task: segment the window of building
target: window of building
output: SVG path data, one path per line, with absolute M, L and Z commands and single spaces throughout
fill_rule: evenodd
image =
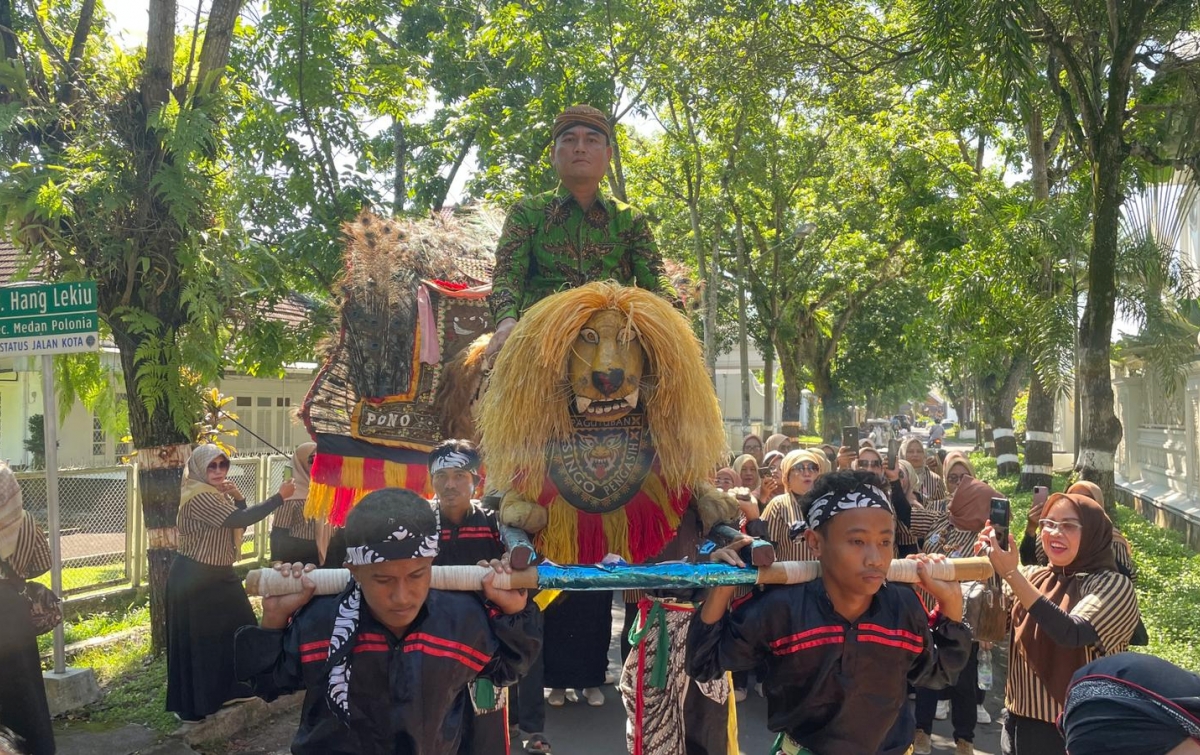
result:
M 237 396 L 236 399 L 236 406 L 241 407 L 248 407 L 252 406 L 252 398 L 248 396 Z
M 107 447 L 107 434 L 99 418 L 93 416 L 92 439 L 92 453 L 93 457 L 102 457 L 106 455 Z

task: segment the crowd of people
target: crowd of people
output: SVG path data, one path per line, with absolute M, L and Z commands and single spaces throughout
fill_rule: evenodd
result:
M 1001 748 L 1006 755 L 1125 753 L 1200 755 L 1200 677 L 1148 656 L 1125 653 L 1141 628 L 1128 544 L 1112 527 L 1099 490 L 1084 482 L 1034 505 L 1019 545 L 988 521 L 997 492 L 978 478 L 967 455 L 930 455 L 914 436 L 886 455 L 872 443 L 797 449 L 785 435 L 747 436 L 727 467 L 712 470 L 712 483 L 737 502 L 735 539 L 709 544 L 688 541 L 678 554 L 746 568 L 755 543 L 768 542 L 782 561 L 819 561 L 820 578 L 794 585 L 689 590 L 686 600 L 627 593 L 623 654 L 645 667 L 653 693 L 631 695 L 634 663 L 626 662 L 621 679 L 632 755 L 715 755 L 738 750 L 731 709 L 753 689 L 766 698 L 773 755 L 889 755 L 930 753 L 932 721 L 950 716 L 957 755 L 973 753 L 976 725 L 992 718 L 979 695 L 992 642 L 1009 643 Z M 294 754 L 507 755 L 515 743 L 527 753 L 550 753 L 545 709 L 575 701 L 603 705 L 614 595 L 607 591 L 532 594 L 496 587 L 495 575 L 512 571 L 496 515 L 479 501 L 481 457 L 471 442 L 449 439 L 429 453 L 433 500 L 399 488 L 382 488 L 363 497 L 336 530 L 302 516 L 315 449 L 310 443 L 295 450 L 291 475 L 267 501 L 251 506 L 229 477 L 230 458 L 214 444 L 194 448 L 182 482 L 178 551 L 167 582 L 167 710 L 195 722 L 247 697 L 305 691 Z M 529 305 L 564 288 L 609 278 L 678 300 L 643 214 L 599 190 L 612 156 L 612 126 L 601 110 L 573 105 L 553 122 L 550 157 L 561 186 L 517 203 L 500 238 L 490 304 L 497 328 L 486 355 L 495 357 Z M 50 566 L 46 539 L 25 511 L 10 469 L 0 464 L 0 723 L 26 753 L 55 752 L 26 586 Z M 300 591 L 264 598 L 259 621 L 234 571 L 244 529 L 274 514 L 271 545 L 280 577 L 298 581 Z M 968 587 L 932 577 L 938 562 L 985 552 L 996 576 Z M 431 590 L 433 568 L 466 563 L 488 567 L 479 593 Z M 315 595 L 314 569 L 346 566 L 352 578 L 338 595 Z M 889 567 L 897 556 L 915 560 L 918 586 L 888 582 Z M 668 627 L 686 628 L 686 651 L 672 652 Z

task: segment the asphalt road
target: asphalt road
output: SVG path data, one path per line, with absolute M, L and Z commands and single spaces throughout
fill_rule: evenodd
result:
M 547 709 L 547 736 L 552 744 L 555 755 L 624 755 L 626 719 L 619 695 L 614 686 L 605 686 L 605 706 L 592 707 L 583 702 Z M 284 755 L 289 752 L 289 743 L 295 731 L 297 714 L 264 723 L 249 735 L 233 739 L 216 749 L 206 750 L 207 755 L 230 755 L 237 752 L 246 755 Z M 766 702 L 751 691 L 747 700 L 738 705 L 739 751 L 745 755 L 765 755 L 774 739 L 766 724 Z M 976 732 L 976 752 L 982 755 L 999 755 L 999 724 L 978 725 Z M 934 728 L 934 753 L 949 753 L 955 750 L 948 721 L 936 721 Z M 610 649 L 610 668 L 617 670 L 619 658 L 619 635 L 623 620 L 623 607 L 618 601 L 613 608 L 613 643 Z M 996 687 L 990 692 L 986 706 L 994 718 L 998 718 L 1004 673 L 999 664 L 995 671 Z M 994 654 L 1002 665 L 1005 655 L 999 651 Z M 520 747 L 514 742 L 513 753 L 521 753 Z

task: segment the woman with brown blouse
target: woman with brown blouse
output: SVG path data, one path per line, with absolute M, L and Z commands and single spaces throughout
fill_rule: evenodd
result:
M 284 481 L 277 494 L 261 504 L 248 508 L 243 496 L 228 476 L 231 461 L 216 445 L 204 444 L 194 450 L 185 472 L 177 521 L 179 533 L 178 552 L 169 572 L 167 587 L 168 672 L 167 708 L 184 721 L 196 721 L 216 712 L 223 704 L 253 695 L 248 685 L 236 682 L 234 674 L 234 633 L 242 626 L 256 624 L 256 618 L 233 565 L 238 559 L 244 529 L 272 514 L 295 491 L 292 481 Z
M 307 442 L 297 447 L 291 459 L 292 480 L 294 489 L 274 515 L 270 535 L 270 553 L 272 562 L 315 564 L 320 566 L 321 562 L 317 541 L 317 522 L 304 516 L 304 509 L 308 495 L 313 459 L 317 447 L 315 443 Z
M 1091 498 L 1075 493 L 1053 494 L 1046 502 L 1039 525 L 1042 544 L 1049 563 L 1045 566 L 1020 566 L 1015 539 L 1010 536 L 1007 549 L 1001 550 L 990 524 L 982 530 L 978 545 L 986 548 L 993 567 L 1015 600 L 1011 617 L 1009 669 L 1005 690 L 1006 717 L 1000 746 L 1004 755 L 1065 755 L 1065 742 L 1055 723 L 1063 710 L 1072 674 L 1098 658 L 1126 651 L 1140 616 L 1133 583 L 1118 571 L 1112 548 L 1113 526 L 1103 508 Z
M 31 621 L 30 603 L 24 594 L 26 580 L 39 576 L 49 570 L 51 563 L 49 543 L 28 513 L 24 511 L 21 493 L 17 480 L 7 464 L 0 463 L 0 666 L 3 676 L 0 685 L 0 728 L 6 727 L 21 739 L 22 751 L 36 755 L 52 755 L 56 750 L 37 646 L 37 637 Z

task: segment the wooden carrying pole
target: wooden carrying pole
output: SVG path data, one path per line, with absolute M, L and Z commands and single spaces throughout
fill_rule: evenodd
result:
M 665 572 L 669 567 L 674 577 L 662 580 L 661 588 L 677 588 L 684 586 L 678 574 L 681 564 L 621 567 L 615 570 L 592 566 L 536 568 L 496 575 L 494 585 L 502 589 L 541 589 L 606 590 L 630 588 L 656 589 L 647 581 L 655 578 L 657 569 Z M 759 569 L 738 569 L 721 564 L 693 565 L 685 568 L 696 576 L 691 586 L 704 587 L 719 584 L 795 584 L 818 579 L 822 570 L 817 561 L 775 562 Z M 948 581 L 975 581 L 990 578 L 994 571 L 986 557 L 948 559 L 929 564 L 933 578 Z M 479 566 L 434 566 L 431 585 L 434 589 L 475 591 L 482 589 L 482 579 L 492 569 Z M 246 589 L 249 594 L 265 597 L 299 593 L 303 591 L 301 580 L 267 568 L 250 570 L 246 578 Z M 316 595 L 339 594 L 351 579 L 349 569 L 323 569 L 309 572 L 307 576 L 316 584 Z M 895 559 L 889 568 L 887 579 L 894 582 L 918 583 L 917 560 Z M 719 583 L 704 580 L 706 573 L 719 576 Z M 629 575 L 630 580 L 622 585 L 621 574 Z

